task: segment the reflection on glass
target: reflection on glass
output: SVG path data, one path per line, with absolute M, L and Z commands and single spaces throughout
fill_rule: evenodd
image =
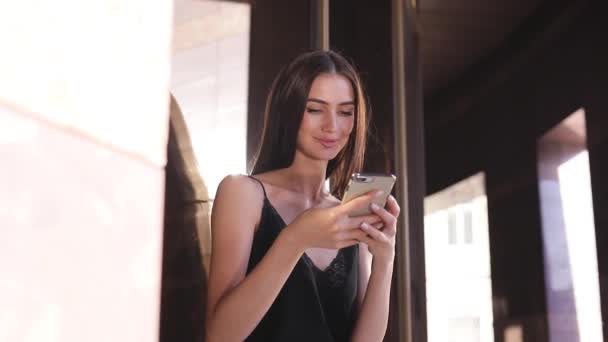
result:
M 428 342 L 494 342 L 491 286 L 487 207 L 483 174 L 477 174 L 425 199 L 425 236 L 428 337 Z
M 567 118 L 541 138 L 538 143 L 539 177 L 539 189 L 541 205 L 547 303 L 549 314 L 549 329 L 551 342 L 603 341 L 597 262 L 596 245 L 588 154 L 586 148 L 585 114 L 582 109 Z

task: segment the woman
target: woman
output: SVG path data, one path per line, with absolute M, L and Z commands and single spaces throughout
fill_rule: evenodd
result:
M 349 211 L 367 206 L 378 193 L 370 193 L 344 204 L 339 203 L 351 174 L 359 171 L 362 165 L 367 125 L 367 106 L 359 77 L 353 67 L 336 52 L 315 51 L 301 55 L 279 73 L 274 82 L 267 100 L 262 143 L 251 176 L 228 176 L 219 185 L 212 213 L 212 248 L 207 307 L 207 341 L 366 341 L 382 341 L 387 327 L 390 288 L 394 256 L 396 219 L 400 210 L 394 198 L 390 197 L 386 209 L 371 205 L 373 214 L 361 217 L 349 217 Z M 327 192 L 324 187 L 327 177 L 332 181 L 332 193 Z

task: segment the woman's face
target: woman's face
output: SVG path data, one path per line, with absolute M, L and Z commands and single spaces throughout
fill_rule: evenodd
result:
M 341 75 L 326 73 L 316 77 L 311 86 L 301 124 L 298 132 L 297 147 L 300 152 L 313 159 L 329 161 L 337 156 L 347 143 L 354 126 L 355 112 L 355 106 L 352 86 L 348 79 Z

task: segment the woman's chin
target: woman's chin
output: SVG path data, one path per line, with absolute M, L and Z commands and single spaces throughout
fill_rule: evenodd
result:
M 335 159 L 341 151 L 341 148 L 338 147 L 334 148 L 313 149 L 303 150 L 300 151 L 309 158 L 316 160 L 323 161 L 329 161 Z
M 326 150 L 327 151 L 318 151 L 315 155 L 316 159 L 321 160 L 328 161 L 332 160 L 336 158 L 339 152 L 339 150 L 334 151 L 330 151 Z

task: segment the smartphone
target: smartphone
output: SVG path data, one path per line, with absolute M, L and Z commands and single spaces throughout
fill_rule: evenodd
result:
M 345 203 L 368 192 L 376 190 L 382 190 L 384 195 L 373 200 L 374 203 L 381 207 L 385 207 L 387 199 L 391 192 L 397 177 L 393 175 L 364 173 L 356 173 L 352 175 L 342 200 L 342 203 Z M 371 214 L 371 210 L 368 206 L 354 211 L 348 215 L 352 217 Z

